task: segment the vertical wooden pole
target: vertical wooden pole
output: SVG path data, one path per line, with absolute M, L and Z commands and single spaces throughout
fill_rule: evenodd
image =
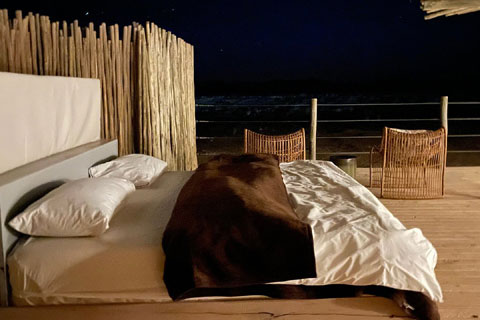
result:
M 444 127 L 446 132 L 446 135 L 448 135 L 448 96 L 442 96 L 441 99 L 441 117 L 442 127 Z
M 310 141 L 310 159 L 312 160 L 316 160 L 316 146 L 317 126 L 317 100 L 318 99 L 315 98 L 311 99 L 311 120 Z
M 245 127 L 244 132 L 244 153 L 247 153 L 248 149 L 247 139 L 248 137 L 248 131 Z
M 383 159 L 381 175 L 381 184 L 380 189 L 381 187 L 380 194 L 382 198 L 384 195 L 385 175 L 386 166 L 387 160 L 387 156 L 388 138 L 388 131 L 387 127 L 384 127 L 383 132 L 384 141 L 384 145 L 382 146 L 383 150 Z
M 445 193 L 445 176 L 446 164 L 447 152 L 448 130 L 448 96 L 442 96 L 441 99 L 441 118 L 442 126 L 445 130 L 444 152 L 443 166 L 442 177 L 442 197 Z

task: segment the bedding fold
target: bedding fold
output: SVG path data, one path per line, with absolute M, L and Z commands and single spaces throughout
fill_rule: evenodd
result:
M 320 286 L 338 284 L 360 286 L 368 286 L 372 285 L 422 293 L 434 301 L 443 302 L 442 292 L 434 271 L 437 261 L 437 252 L 433 246 L 418 228 L 407 229 L 368 189 L 330 162 L 326 161 L 297 161 L 280 164 L 284 182 L 293 207 L 300 220 L 312 226 L 317 266 L 317 278 L 301 279 L 281 283 L 291 285 Z

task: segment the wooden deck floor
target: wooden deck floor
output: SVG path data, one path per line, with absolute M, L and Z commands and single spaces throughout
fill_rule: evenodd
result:
M 446 195 L 444 199 L 436 200 L 381 200 L 408 228 L 418 227 L 435 246 L 439 256 L 436 272 L 444 293 L 445 302 L 439 306 L 442 319 L 474 319 L 480 317 L 480 167 L 453 167 L 447 169 L 446 180 Z M 357 298 L 314 300 L 276 300 L 270 299 L 251 301 L 209 302 L 190 302 L 151 304 L 94 306 L 76 306 L 21 308 L 0 308 L 0 319 L 72 319 L 114 319 L 118 320 L 129 319 L 214 319 L 250 319 L 254 320 L 261 319 L 328 319 L 332 320 L 406 318 L 402 311 L 387 299 L 370 297 Z M 367 172 L 362 168 L 359 173 L 359 182 L 367 182 Z

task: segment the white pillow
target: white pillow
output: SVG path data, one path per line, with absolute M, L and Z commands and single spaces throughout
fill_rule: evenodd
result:
M 130 181 L 116 178 L 101 178 L 95 179 L 86 178 L 68 182 L 53 190 L 46 195 L 29 206 L 26 210 L 15 217 L 9 223 L 10 227 L 22 233 L 35 236 L 66 237 L 99 235 L 109 229 L 109 223 L 119 205 L 127 194 L 135 190 L 134 186 Z
M 123 156 L 116 159 L 90 168 L 89 173 L 91 177 L 113 177 L 122 178 L 130 181 L 135 184 L 136 187 L 141 187 L 149 185 L 154 180 L 166 169 L 167 163 L 159 159 L 147 155 L 139 154 L 131 154 L 129 155 Z

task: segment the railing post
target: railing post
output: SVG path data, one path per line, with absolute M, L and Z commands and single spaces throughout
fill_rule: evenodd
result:
M 317 99 L 312 97 L 311 102 L 311 120 L 310 141 L 310 159 L 312 160 L 316 160 L 316 151 L 317 121 Z
M 444 151 L 444 160 L 442 174 L 442 197 L 445 193 L 445 175 L 446 165 L 447 155 L 448 133 L 448 96 L 442 96 L 441 99 L 441 118 L 442 126 L 445 130 Z
M 441 99 L 441 117 L 442 127 L 446 128 L 445 129 L 446 135 L 448 135 L 448 96 L 442 96 Z

